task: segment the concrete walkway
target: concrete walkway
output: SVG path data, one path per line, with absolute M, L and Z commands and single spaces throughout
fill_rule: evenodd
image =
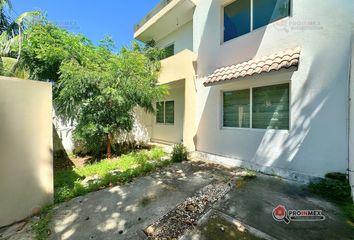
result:
M 142 177 L 129 184 L 88 194 L 60 205 L 55 209 L 51 229 L 50 239 L 73 239 L 78 240 L 85 239 L 139 239 L 143 237 L 142 230 L 167 213 L 189 196 L 193 195 L 196 191 L 216 180 L 230 180 L 239 169 L 229 170 L 216 165 L 186 162 L 166 168 L 149 176 Z M 247 181 L 234 181 L 232 190 L 214 206 L 215 210 L 222 212 L 277 239 L 354 239 L 354 228 L 347 223 L 337 208 L 330 204 L 311 195 L 300 185 L 281 180 L 277 178 L 260 175 L 255 179 Z M 274 221 L 271 214 L 272 209 L 279 204 L 283 204 L 290 209 L 321 209 L 325 211 L 326 218 L 325 222 L 292 223 L 288 225 Z M 197 227 L 195 231 L 187 235 L 185 239 L 209 239 L 201 234 Z
M 117 187 L 88 194 L 83 197 L 80 197 L 58 206 L 54 213 L 51 239 L 73 239 L 78 240 L 83 239 L 137 239 L 143 229 L 171 210 L 179 203 L 189 196 L 215 179 L 210 174 L 215 170 L 209 170 L 205 167 L 186 163 L 181 163 L 164 169 L 149 176 L 143 177 L 127 185 Z

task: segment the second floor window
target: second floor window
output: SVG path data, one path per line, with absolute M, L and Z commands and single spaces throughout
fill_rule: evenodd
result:
M 165 58 L 166 58 L 170 57 L 174 55 L 174 44 L 172 44 L 164 48 L 165 54 Z
M 290 0 L 237 0 L 232 3 L 224 7 L 224 42 L 225 42 L 245 34 L 251 32 L 251 31 L 264 26 L 268 24 L 290 15 Z

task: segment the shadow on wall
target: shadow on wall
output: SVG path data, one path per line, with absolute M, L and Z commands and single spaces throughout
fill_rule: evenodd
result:
M 56 169 L 60 168 L 59 169 L 71 167 L 74 165 L 70 159 L 62 143 L 62 141 L 60 138 L 54 125 L 53 126 L 53 147 L 54 151 L 53 152 L 53 156 L 54 168 Z
M 216 68 L 221 67 L 220 64 L 227 65 L 249 60 L 256 55 L 262 42 L 262 37 L 252 39 L 252 45 L 248 41 L 245 46 L 241 44 L 239 48 L 241 50 L 236 53 L 231 51 L 226 52 L 227 56 L 223 59 L 220 59 L 221 47 L 228 48 L 228 45 L 237 45 L 240 40 L 236 38 L 222 44 L 221 33 L 222 35 L 221 28 L 222 30 L 220 19 L 222 18 L 220 8 L 220 0 L 203 0 L 209 3 L 203 3 L 203 7 L 208 5 L 208 9 L 199 8 L 195 11 L 203 11 L 203 13 L 196 13 L 206 18 L 199 20 L 197 28 L 203 30 L 199 37 L 199 47 L 194 51 L 198 52 L 198 77 L 204 77 L 211 74 Z M 265 27 L 262 29 L 257 29 L 258 35 L 263 36 L 266 31 Z M 236 61 L 231 63 L 225 61 L 225 59 L 230 59 L 230 58 Z
M 30 156 L 32 153 L 23 149 L 18 149 L 18 153 L 14 153 L 10 158 L 8 156 L 4 156 L 4 152 L 0 146 L 1 157 L 1 168 L 0 173 L 1 177 L 0 186 L 1 191 L 0 206 L 0 228 L 22 220 L 30 216 L 37 215 L 43 207 L 50 204 L 53 200 L 53 192 L 48 185 L 52 181 L 44 182 L 43 177 L 50 179 L 54 178 L 48 169 L 53 169 L 53 162 L 48 158 L 37 165 L 37 164 L 31 161 L 33 159 L 23 156 Z M 10 143 L 18 139 L 9 137 L 6 140 Z M 51 156 L 53 151 L 50 147 L 48 151 Z M 21 163 L 14 161 L 14 159 L 21 159 Z M 12 160 L 14 164 L 4 164 Z M 6 148 L 6 145 L 3 145 L 0 139 L 0 145 Z
M 290 105 L 291 129 L 287 134 L 276 131 L 230 130 L 225 131 L 220 129 L 221 114 L 210 111 L 211 107 L 217 104 L 221 106 L 220 90 L 218 86 L 213 86 L 202 90 L 207 93 L 203 97 L 206 105 L 200 106 L 201 112 L 195 139 L 197 143 L 197 150 L 242 160 L 256 164 L 261 167 L 272 167 L 292 170 L 312 176 L 321 176 L 330 171 L 345 172 L 347 167 L 347 155 L 348 149 L 346 127 L 347 106 L 348 60 L 345 56 L 349 50 L 344 47 L 338 47 L 337 51 L 322 51 L 323 48 L 333 48 L 333 40 L 324 41 L 323 46 L 319 46 L 314 43 L 302 47 L 299 70 L 293 74 L 291 81 Z M 203 67 L 198 67 L 200 77 L 212 73 L 218 66 L 212 66 L 211 62 L 215 64 L 221 61 L 215 57 L 210 60 L 212 56 L 219 56 L 220 47 L 210 52 L 211 46 L 220 46 L 218 42 L 209 42 L 215 33 L 206 31 L 209 27 L 204 30 L 200 43 L 198 60 Z M 218 1 L 209 0 L 211 3 L 205 25 L 210 26 L 214 24 L 215 19 L 219 17 L 214 11 L 219 5 Z M 264 49 L 262 45 L 262 38 L 258 36 L 247 54 L 253 55 L 241 61 L 249 60 Z M 330 64 L 331 71 L 326 71 L 328 64 L 333 62 L 336 58 L 337 64 Z M 263 36 L 267 33 L 267 28 L 261 29 Z M 344 35 L 343 37 L 341 44 L 347 44 Z M 201 81 L 198 85 L 203 88 Z M 227 44 L 239 44 L 235 42 Z M 235 87 L 238 81 L 234 81 Z M 204 82 L 205 78 L 199 79 Z
M 23 219 L 33 214 L 38 212 L 40 208 L 52 202 L 53 186 L 52 144 L 51 113 L 51 86 L 48 84 L 18 79 L 6 78 L 0 77 L 0 154 L 0 174 L 1 178 L 0 183 L 0 226 L 8 225 L 12 223 Z

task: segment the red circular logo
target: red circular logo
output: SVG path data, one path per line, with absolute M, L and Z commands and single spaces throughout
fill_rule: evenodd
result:
M 280 205 L 278 206 L 273 210 L 273 214 L 276 219 L 279 220 L 283 220 L 285 218 L 286 214 L 286 210 L 284 206 Z

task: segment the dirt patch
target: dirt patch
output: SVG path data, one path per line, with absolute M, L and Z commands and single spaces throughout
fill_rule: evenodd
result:
M 71 158 L 71 161 L 74 163 L 75 167 L 83 167 L 90 164 L 91 164 L 98 160 L 93 158 L 94 157 L 87 156 L 85 157 L 77 157 Z

